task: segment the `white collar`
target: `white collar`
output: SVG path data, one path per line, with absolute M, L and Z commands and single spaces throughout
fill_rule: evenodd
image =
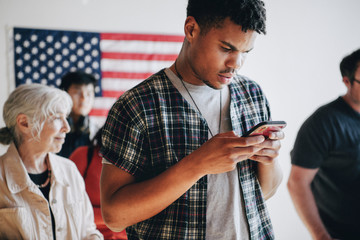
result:
M 21 158 L 14 143 L 11 143 L 6 153 L 2 156 L 3 160 L 5 174 L 5 178 L 9 191 L 13 193 L 17 193 L 27 188 L 37 188 L 36 186 L 30 178 Z M 53 154 L 48 152 L 49 158 L 50 168 L 52 172 L 51 180 L 51 184 L 58 183 L 65 186 L 69 185 L 68 181 L 64 178 L 64 174 L 61 173 L 58 162 L 53 158 L 57 157 Z

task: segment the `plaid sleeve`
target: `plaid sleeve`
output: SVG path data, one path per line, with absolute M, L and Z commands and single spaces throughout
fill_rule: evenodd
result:
M 230 87 L 232 90 L 232 102 L 236 108 L 231 108 L 231 112 L 233 129 L 238 135 L 241 135 L 257 124 L 263 121 L 269 120 L 271 119 L 269 102 L 268 101 L 260 86 L 256 82 L 251 80 L 246 77 L 242 76 L 238 76 L 235 80 L 234 84 L 231 84 Z
M 242 75 L 243 79 L 243 83 L 245 79 L 247 83 L 248 92 L 251 98 L 252 98 L 252 102 L 254 103 L 256 112 L 262 117 L 262 121 L 270 120 L 271 118 L 271 114 L 269 101 L 267 100 L 266 96 L 261 87 L 261 86 L 254 81 Z
M 142 112 L 139 104 L 134 96 L 130 94 L 124 94 L 112 107 L 110 110 L 103 130 L 102 141 L 101 155 L 107 160 L 123 170 L 135 176 L 141 174 L 144 168 L 145 167 L 141 165 L 146 162 L 146 153 L 145 155 L 146 143 L 144 133 L 143 123 L 140 116 Z

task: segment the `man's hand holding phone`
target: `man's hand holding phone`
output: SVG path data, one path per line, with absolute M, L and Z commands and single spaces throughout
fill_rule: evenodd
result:
M 256 126 L 243 135 L 244 138 L 249 138 L 258 137 L 258 135 L 263 135 L 266 139 L 262 142 L 254 145 L 255 148 L 260 148 L 253 155 L 248 158 L 254 161 L 258 162 L 257 171 L 257 176 L 259 180 L 265 199 L 270 198 L 276 191 L 281 182 L 282 178 L 282 173 L 280 165 L 277 159 L 281 145 L 281 141 L 284 137 L 284 133 L 282 130 L 287 124 L 283 121 L 268 121 L 260 123 Z
M 249 159 L 269 165 L 274 162 L 274 160 L 278 155 L 278 151 L 280 148 L 280 140 L 284 138 L 284 133 L 280 130 L 272 128 L 268 133 L 268 138 L 265 138 L 254 133 L 247 137 L 242 136 L 240 137 L 233 131 L 218 134 L 206 142 L 200 147 L 184 158 L 185 161 L 189 161 L 193 165 L 192 169 L 198 169 L 201 177 L 207 174 L 216 174 L 230 171 L 235 169 L 237 163 L 244 160 Z
M 243 133 L 243 137 L 258 135 L 262 135 L 266 137 L 269 137 L 270 133 L 273 132 L 279 131 L 287 126 L 285 121 L 264 121 L 251 128 L 251 129 L 244 134 Z
M 286 122 L 282 121 L 266 121 L 258 124 L 245 133 L 242 137 L 248 137 L 262 135 L 265 137 L 265 141 L 255 146 L 261 149 L 249 158 L 249 159 L 260 162 L 266 164 L 271 164 L 276 157 L 278 156 L 281 145 L 280 140 L 284 139 L 284 132 L 281 130 L 286 127 Z

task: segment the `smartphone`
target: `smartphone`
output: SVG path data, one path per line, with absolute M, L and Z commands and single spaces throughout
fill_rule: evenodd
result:
M 286 127 L 286 122 L 284 121 L 266 121 L 262 122 L 253 127 L 243 135 L 243 137 L 259 135 L 264 135 L 262 136 L 268 137 L 270 131 L 275 131 Z

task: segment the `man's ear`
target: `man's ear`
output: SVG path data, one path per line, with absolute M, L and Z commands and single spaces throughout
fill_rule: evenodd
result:
M 190 43 L 200 35 L 200 28 L 194 17 L 190 16 L 186 18 L 184 28 L 185 36 L 188 42 Z
M 23 133 L 23 134 L 27 134 L 30 133 L 30 126 L 28 118 L 25 114 L 19 114 L 16 118 L 17 128 L 18 126 L 19 131 Z
M 345 85 L 348 89 L 351 87 L 351 82 L 349 78 L 350 77 L 344 76 L 343 79 L 343 81 Z

